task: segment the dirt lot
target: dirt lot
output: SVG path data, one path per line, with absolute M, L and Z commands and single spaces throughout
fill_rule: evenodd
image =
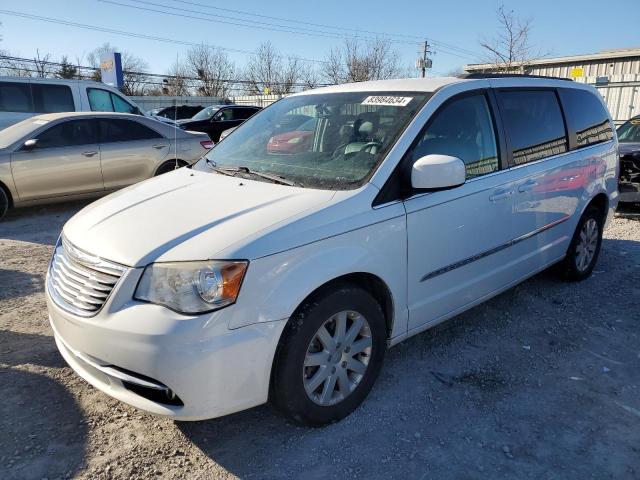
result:
M 290 424 L 268 405 L 221 419 L 195 423 L 178 423 L 144 414 L 97 391 L 75 375 L 58 354 L 47 319 L 42 285 L 49 257 L 63 223 L 82 206 L 77 204 L 15 212 L 0 227 L 0 393 L 0 478 L 300 478 L 505 478 L 568 479 L 640 478 L 640 220 L 617 218 L 606 232 L 602 253 L 594 275 L 582 284 L 565 284 L 546 272 L 431 331 L 411 339 L 389 351 L 382 373 L 368 400 L 349 419 L 324 429 L 307 429 Z

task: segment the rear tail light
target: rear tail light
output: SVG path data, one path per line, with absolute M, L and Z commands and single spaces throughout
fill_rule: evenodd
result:
M 213 148 L 214 144 L 214 142 L 210 140 L 206 140 L 208 141 L 201 141 L 200 143 L 205 149 L 209 149 Z

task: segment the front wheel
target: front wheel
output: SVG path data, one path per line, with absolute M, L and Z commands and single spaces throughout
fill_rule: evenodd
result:
M 0 187 L 0 220 L 5 216 L 9 208 L 9 198 L 8 196 L 2 187 Z
M 601 248 L 603 228 L 603 214 L 599 209 L 592 206 L 587 208 L 579 222 L 564 260 L 561 265 L 561 271 L 566 279 L 572 281 L 580 281 L 589 277 L 594 269 Z
M 349 415 L 364 399 L 371 389 L 381 368 L 386 348 L 386 329 L 384 315 L 378 302 L 364 289 L 344 283 L 304 303 L 289 321 L 277 352 L 274 367 L 271 397 L 277 407 L 286 414 L 300 423 L 311 426 L 321 426 L 338 421 Z

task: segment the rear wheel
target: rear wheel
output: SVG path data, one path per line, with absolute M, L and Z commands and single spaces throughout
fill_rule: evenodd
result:
M 188 163 L 181 160 L 172 160 L 164 163 L 156 170 L 155 176 L 156 176 L 184 167 Z
M 9 208 L 9 198 L 7 194 L 1 186 L 0 187 L 0 219 L 2 219 L 6 214 Z
M 579 222 L 564 260 L 561 265 L 561 271 L 566 279 L 572 281 L 580 281 L 589 277 L 595 267 L 601 246 L 603 227 L 603 215 L 601 210 L 591 205 L 584 213 Z
M 364 399 L 371 389 L 380 371 L 386 348 L 386 329 L 384 316 L 381 307 L 369 293 L 358 287 L 347 284 L 342 284 L 306 302 L 298 310 L 290 320 L 276 354 L 273 376 L 272 399 L 277 407 L 299 423 L 312 426 L 322 426 L 340 420 L 350 414 Z

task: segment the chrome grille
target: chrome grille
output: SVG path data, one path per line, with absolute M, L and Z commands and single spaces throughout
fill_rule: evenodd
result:
M 48 288 L 52 299 L 60 307 L 79 316 L 88 317 L 95 315 L 101 308 L 122 275 L 125 271 L 126 267 L 107 261 L 78 249 L 62 238 L 56 246 L 49 270 L 48 279 Z

